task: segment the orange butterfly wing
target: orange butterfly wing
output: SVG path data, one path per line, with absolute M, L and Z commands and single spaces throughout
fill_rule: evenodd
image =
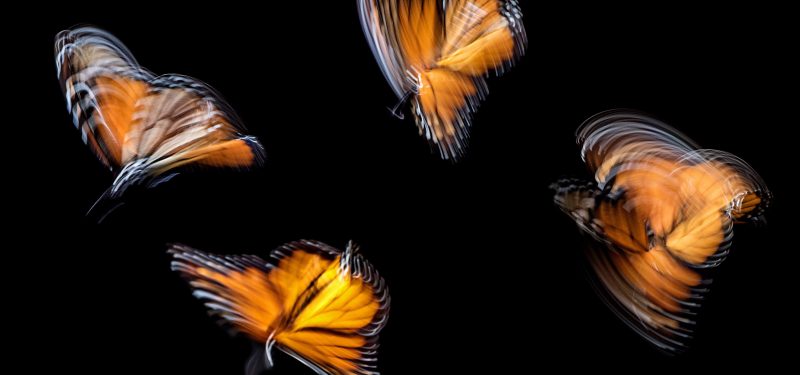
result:
M 463 154 L 471 118 L 486 90 L 483 76 L 492 68 L 499 73 L 524 51 L 525 35 L 519 8 L 515 0 L 458 0 L 445 2 L 441 5 L 433 1 L 395 0 L 359 0 L 359 8 L 364 31 L 382 70 L 399 99 L 415 93 L 413 106 L 420 132 L 433 144 L 437 146 L 443 158 L 456 158 Z
M 236 331 L 244 333 L 253 340 L 266 342 L 269 328 L 274 326 L 283 309 L 283 301 L 279 290 L 268 281 L 269 266 L 267 262 L 256 256 L 220 256 L 201 252 L 182 245 L 174 245 L 169 252 L 173 255 L 172 269 L 181 273 L 189 282 L 194 291 L 195 296 L 203 300 L 212 313 L 220 317 Z
M 111 193 L 123 190 L 121 186 L 146 178 L 152 178 L 186 164 L 195 164 L 222 167 L 247 167 L 257 164 L 263 157 L 263 150 L 255 138 L 241 135 L 242 127 L 232 110 L 212 88 L 192 78 L 178 75 L 154 76 L 140 66 L 121 42 L 106 32 L 93 28 L 85 27 L 61 32 L 56 38 L 56 57 L 59 76 L 74 123 L 81 131 L 85 141 L 105 164 L 119 173 Z
M 127 49 L 112 35 L 97 29 L 82 28 L 71 31 L 63 31 L 57 36 L 55 49 L 58 74 L 74 124 L 78 127 L 84 140 L 105 164 L 113 169 L 118 169 L 128 161 L 122 158 L 122 150 L 126 136 L 130 130 L 133 117 L 138 101 L 146 95 L 149 87 L 147 81 L 153 76 L 141 68 Z
M 313 363 L 315 367 L 329 373 L 371 373 L 374 369 L 374 363 L 377 346 L 375 336 L 386 321 L 386 311 L 388 304 L 388 294 L 374 270 L 360 258 L 353 259 L 353 265 L 343 266 L 341 254 L 314 281 L 311 287 L 301 299 L 304 307 L 296 312 L 289 327 L 275 336 L 276 342 L 294 356 L 304 358 Z M 342 269 L 349 266 L 350 270 Z
M 386 322 L 389 304 L 388 292 L 381 278 L 367 262 L 350 247 L 344 253 L 321 243 L 303 241 L 285 245 L 274 252 L 273 257 L 278 260 L 277 266 L 265 266 L 265 262 L 255 257 L 217 257 L 179 246 L 170 250 L 175 258 L 173 269 L 181 272 L 195 289 L 195 295 L 204 300 L 212 312 L 223 317 L 225 321 L 258 342 L 264 342 L 267 347 L 267 363 L 271 365 L 269 350 L 273 345 L 298 359 L 316 370 L 328 373 L 374 373 L 378 333 Z

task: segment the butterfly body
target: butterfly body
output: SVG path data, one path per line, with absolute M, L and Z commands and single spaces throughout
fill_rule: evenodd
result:
M 740 159 L 723 151 L 700 149 L 690 140 L 669 126 L 642 114 L 626 111 L 608 111 L 590 118 L 578 131 L 583 158 L 595 174 L 595 183 L 576 180 L 562 180 L 552 185 L 557 205 L 574 219 L 581 229 L 592 236 L 600 246 L 590 247 L 586 253 L 601 295 L 614 312 L 639 334 L 660 349 L 672 353 L 683 351 L 694 327 L 696 311 L 710 283 L 708 270 L 719 265 L 727 256 L 732 240 L 734 223 L 747 220 L 755 221 L 762 216 L 771 196 L 762 180 L 752 168 Z
M 58 75 L 73 122 L 80 131 L 83 140 L 116 176 L 109 193 L 112 198 L 118 197 L 131 185 L 141 184 L 154 185 L 169 179 L 182 166 L 209 166 L 235 168 L 245 168 L 259 164 L 263 158 L 263 149 L 254 137 L 240 134 L 243 128 L 234 111 L 211 87 L 193 78 L 175 74 L 156 76 L 140 66 L 127 48 L 110 33 L 91 27 L 83 27 L 61 32 L 56 38 L 56 64 Z

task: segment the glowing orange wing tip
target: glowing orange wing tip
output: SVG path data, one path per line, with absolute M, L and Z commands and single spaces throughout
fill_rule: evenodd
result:
M 259 367 L 272 365 L 270 350 L 275 346 L 319 372 L 326 373 L 375 373 L 375 358 L 377 354 L 377 335 L 387 321 L 390 299 L 385 283 L 374 269 L 356 250 L 352 244 L 343 252 L 320 242 L 299 241 L 284 245 L 272 252 L 270 263 L 254 256 L 222 256 L 205 253 L 182 245 L 173 245 L 168 252 L 173 256 L 172 269 L 182 274 L 192 287 L 197 298 L 203 300 L 211 313 L 221 318 L 222 323 L 258 342 L 265 343 L 266 352 L 256 352 L 247 366 L 256 374 Z

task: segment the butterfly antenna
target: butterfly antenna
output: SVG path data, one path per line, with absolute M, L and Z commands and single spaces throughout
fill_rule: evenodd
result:
M 120 207 L 124 205 L 124 202 L 119 202 L 111 208 L 98 220 L 98 224 L 102 223 L 105 219 L 107 217 L 114 211 Z
M 109 200 L 109 199 L 112 186 L 105 190 L 89 209 L 84 216 L 88 217 L 95 213 L 99 206 L 108 206 L 104 204 Z M 99 224 L 103 222 L 111 213 L 124 204 L 124 202 L 119 202 L 103 212 L 97 222 Z
M 405 119 L 404 118 L 404 115 L 401 110 L 400 108 L 408 101 L 411 96 L 413 92 L 411 91 L 407 91 L 400 100 L 394 107 L 389 109 L 392 115 L 397 118 L 401 120 Z
M 85 216 L 89 216 L 100 202 L 104 202 L 109 196 L 110 191 L 112 187 L 109 187 L 102 193 L 86 213 Z
M 275 343 L 275 339 L 274 338 L 275 332 L 272 332 L 266 341 L 265 347 L 264 362 L 266 369 L 269 369 L 273 367 L 273 361 L 271 352 L 273 347 Z

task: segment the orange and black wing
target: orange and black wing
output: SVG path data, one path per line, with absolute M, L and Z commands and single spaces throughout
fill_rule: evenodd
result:
M 174 257 L 170 268 L 180 273 L 189 283 L 193 290 L 194 296 L 204 301 L 211 314 L 221 318 L 220 323 L 259 342 L 267 342 L 269 331 L 274 328 L 283 310 L 283 293 L 270 283 L 268 275 L 272 266 L 267 262 L 256 256 L 224 256 L 205 253 L 182 245 L 173 245 L 169 252 Z
M 617 315 L 640 335 L 658 347 L 667 351 L 682 350 L 693 328 L 693 315 L 705 291 L 704 278 L 702 274 L 677 258 L 659 242 L 645 214 L 652 212 L 661 213 L 653 202 L 646 202 L 641 194 L 634 198 L 621 189 L 598 190 L 593 184 L 566 180 L 556 185 L 556 201 L 566 213 L 570 215 L 582 229 L 593 236 L 599 242 L 585 251 L 598 294 Z M 643 205 L 637 207 L 637 200 Z
M 363 30 L 381 70 L 398 98 L 402 98 L 408 93 L 416 92 L 418 85 L 416 74 L 426 67 L 431 65 L 437 57 L 443 33 L 439 7 L 436 1 L 416 0 L 358 0 L 359 13 Z
M 139 159 L 146 158 L 151 175 L 158 175 L 180 166 L 188 164 L 235 168 L 246 168 L 260 163 L 263 158 L 263 149 L 254 137 L 241 135 L 243 127 L 235 113 L 216 91 L 207 85 L 190 77 L 178 75 L 165 75 L 152 80 L 148 95 L 139 101 L 140 108 L 134 119 L 134 125 L 137 131 L 129 135 L 129 140 L 133 146 L 131 158 Z
M 81 132 L 82 137 L 103 163 L 116 171 L 129 161 L 123 157 L 126 138 L 131 130 L 134 115 L 140 99 L 148 95 L 149 81 L 153 78 L 152 74 L 140 67 L 133 56 L 121 42 L 112 35 L 99 29 L 85 27 L 72 30 L 65 30 L 58 34 L 55 47 L 57 71 L 67 104 L 67 109 L 72 115 L 74 124 Z
M 286 245 L 275 254 L 280 258 L 277 269 L 294 269 L 306 262 L 300 261 L 314 254 L 325 254 L 326 258 L 333 254 L 332 261 L 312 280 L 307 289 L 298 294 L 288 318 L 289 325 L 274 337 L 279 348 L 302 361 L 319 372 L 333 374 L 377 374 L 376 364 L 379 332 L 387 321 L 390 301 L 388 291 L 383 280 L 376 271 L 350 244 L 344 253 L 319 242 L 303 241 Z

